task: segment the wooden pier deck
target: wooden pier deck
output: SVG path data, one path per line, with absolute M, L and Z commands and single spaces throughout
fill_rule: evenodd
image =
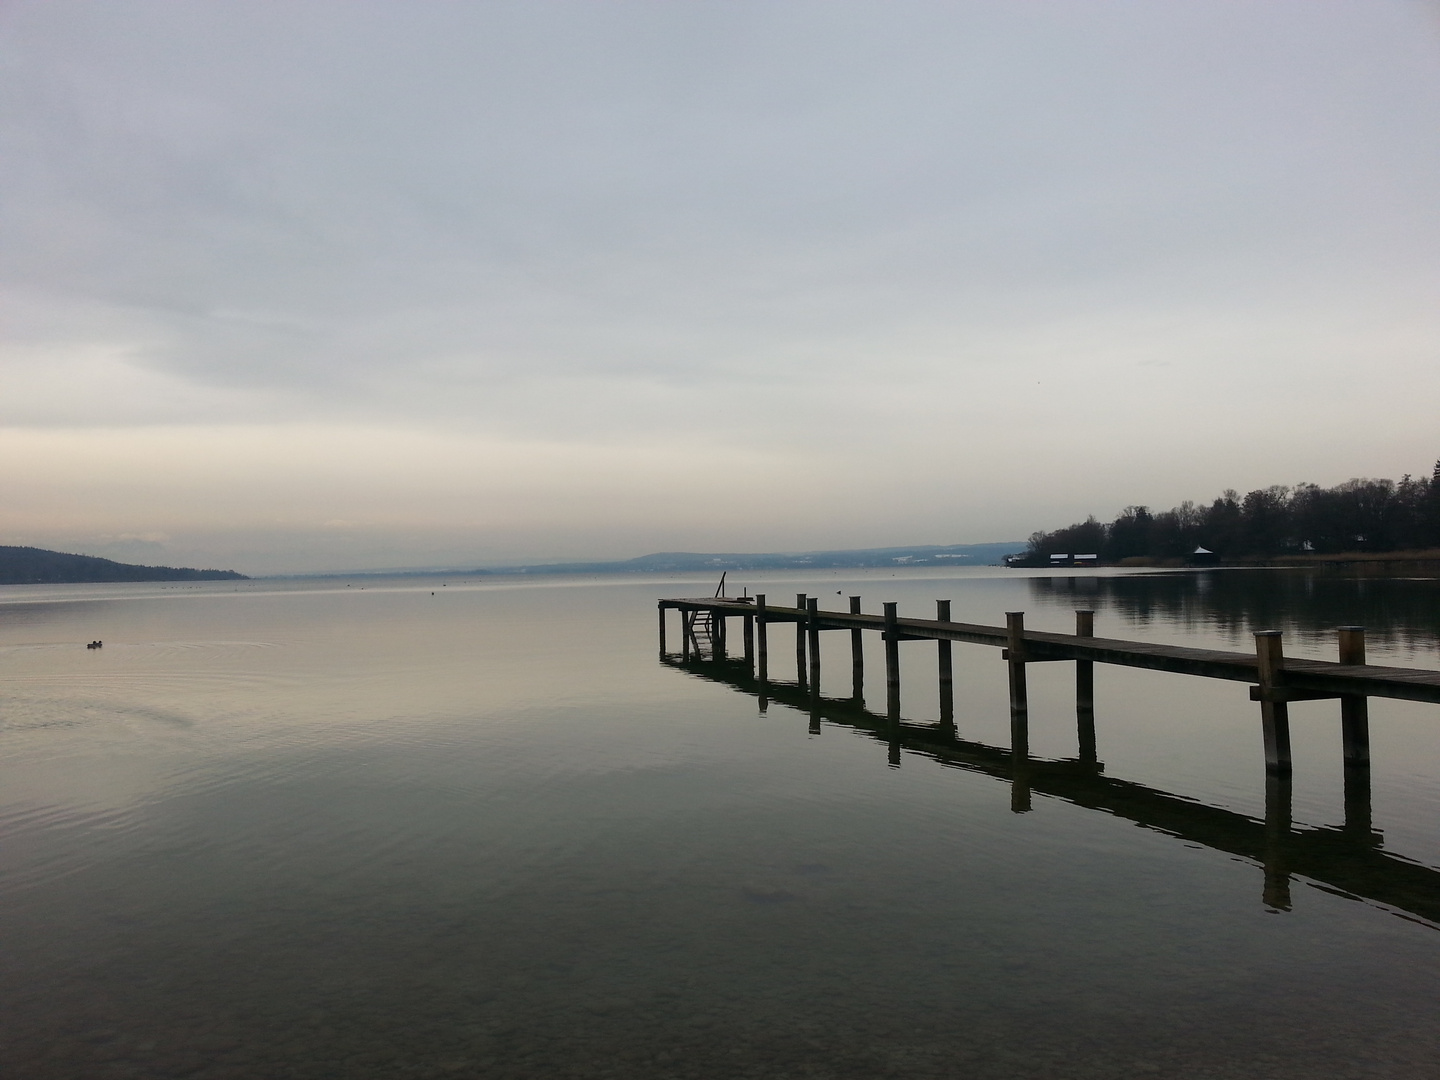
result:
M 949 601 L 936 600 L 936 619 L 900 618 L 896 603 L 883 604 L 883 614 L 863 614 L 859 596 L 850 596 L 846 612 L 821 610 L 817 598 L 798 593 L 794 606 L 770 606 L 762 593 L 752 597 L 665 598 L 658 602 L 661 661 L 754 692 L 762 705 L 776 699 L 809 712 L 812 733 L 820 730 L 821 715 L 871 731 L 889 743 L 891 762 L 898 764 L 902 745 L 954 766 L 979 770 L 1011 781 L 1013 810 L 1028 811 L 1032 789 L 1108 812 L 1257 861 L 1265 867 L 1265 903 L 1288 908 L 1290 875 L 1298 872 L 1327 887 L 1440 923 L 1440 872 L 1379 851 L 1379 834 L 1372 830 L 1368 700 L 1370 696 L 1440 704 L 1440 671 L 1366 664 L 1364 628 L 1338 626 L 1336 661 L 1284 657 L 1280 631 L 1256 630 L 1254 654 L 1093 636 L 1093 611 L 1078 610 L 1075 635 L 1025 630 L 1023 612 L 1007 612 L 1004 627 L 951 621 Z M 1266 772 L 1264 822 L 1102 775 L 1096 737 L 1093 668 L 1099 663 L 1250 684 L 1250 698 L 1259 704 L 1259 732 Z M 1288 702 L 1329 698 L 1339 700 L 1346 823 L 1344 828 L 1294 831 L 1291 826 L 1291 761 Z M 955 643 L 999 648 L 1008 673 L 1011 745 L 1008 749 L 966 741 L 955 730 L 952 652 Z M 1056 762 L 1030 756 L 1026 667 L 1037 662 L 1070 662 L 1075 665 L 1077 757 Z M 935 642 L 939 688 L 939 723 L 921 724 L 901 719 L 899 648 L 905 642 Z M 821 697 L 821 633 L 849 631 L 853 690 L 849 700 Z M 884 641 L 886 700 L 885 713 L 870 712 L 865 705 L 863 634 L 878 633 Z M 769 675 L 769 631 L 776 623 L 795 626 L 795 680 L 773 681 Z M 739 619 L 743 630 L 743 663 L 729 660 L 726 625 Z M 667 612 L 680 613 L 682 649 L 677 656 L 666 649 Z
M 1267 772 L 1288 775 L 1292 768 L 1288 711 L 1289 702 L 1331 698 L 1339 700 L 1344 764 L 1352 780 L 1370 765 L 1368 703 L 1370 696 L 1440 704 L 1440 671 L 1366 664 L 1364 627 L 1337 626 L 1337 660 L 1327 661 L 1284 657 L 1280 630 L 1255 631 L 1255 652 L 1251 654 L 1093 636 L 1093 611 L 1077 610 L 1075 635 L 1025 630 L 1023 612 L 1007 612 L 1005 627 L 952 621 L 949 601 L 936 600 L 936 619 L 899 618 L 896 603 L 884 603 L 882 615 L 862 613 L 860 596 L 850 596 L 848 612 L 821 610 L 817 598 L 797 593 L 795 606 L 770 606 L 764 593 L 751 597 L 674 598 L 658 600 L 661 655 L 666 656 L 666 613 L 675 609 L 681 615 L 682 660 L 708 655 L 722 659 L 727 656 L 726 627 L 734 618 L 743 622 L 745 663 L 762 683 L 768 680 L 770 625 L 794 624 L 797 684 L 818 695 L 821 634 L 828 631 L 849 631 L 855 700 L 863 700 L 865 632 L 879 633 L 884 641 L 887 713 L 898 722 L 900 703 L 899 648 L 902 642 L 935 641 L 942 721 L 953 718 L 952 648 L 955 642 L 1000 648 L 1008 670 L 1011 719 L 1011 753 L 1022 759 L 1028 755 L 1027 666 L 1032 663 L 1066 661 L 1075 663 L 1077 719 L 1082 756 L 1094 757 L 1094 665 L 1100 663 L 1251 684 L 1250 697 L 1260 705 L 1260 729 Z
M 1021 630 L 1024 662 L 1082 661 L 1132 667 L 1256 684 L 1257 688 L 1264 684 L 1259 655 L 1134 641 Z M 1440 671 L 1313 660 L 1285 657 L 1274 689 L 1284 686 L 1287 701 L 1316 697 L 1362 696 L 1440 703 Z M 891 633 L 885 616 L 832 611 L 762 605 L 743 600 L 715 598 L 684 598 L 660 600 L 660 609 L 712 613 L 723 618 L 760 618 L 766 623 L 799 623 L 820 631 L 851 630 Z M 1010 627 L 897 617 L 893 624 L 901 639 L 960 642 L 1010 649 Z

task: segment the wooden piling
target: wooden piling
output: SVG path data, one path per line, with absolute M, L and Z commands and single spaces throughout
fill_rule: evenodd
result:
M 820 638 L 818 615 L 818 598 L 807 598 L 806 607 L 806 627 L 808 643 L 810 688 L 813 698 L 818 701 L 821 683 Z
M 666 605 L 661 601 L 657 606 L 658 610 L 659 632 L 659 653 L 662 658 L 666 655 L 667 651 L 666 642 Z
M 692 625 L 695 612 L 680 608 L 682 637 L 682 660 L 687 663 L 691 660 L 691 645 L 693 637 Z
M 1006 612 L 1006 649 L 1011 711 L 1011 758 L 1012 762 L 1011 807 L 1013 813 L 1025 813 L 1032 809 L 1028 731 L 1028 700 L 1026 680 L 1026 644 L 1024 638 L 1024 612 Z
M 953 730 L 954 722 L 953 666 L 952 643 L 948 640 L 937 640 L 937 657 L 940 716 L 942 725 Z M 951 600 L 936 600 L 937 622 L 951 622 Z
M 710 624 L 711 628 L 712 660 L 719 662 L 727 659 L 727 653 L 725 635 L 727 623 L 726 615 L 712 611 Z
M 1340 700 L 1342 722 L 1344 831 L 1350 837 L 1368 845 L 1374 842 L 1371 789 L 1368 711 L 1368 698 L 1362 695 L 1341 695 Z M 1361 626 L 1340 626 L 1338 630 L 1339 663 L 1363 665 L 1366 661 L 1365 629 Z
M 1076 660 L 1076 691 L 1077 737 L 1079 758 L 1083 763 L 1093 766 L 1098 763 L 1098 757 L 1094 710 L 1094 661 Z M 1086 638 L 1094 637 L 1094 610 L 1076 609 L 1076 636 Z
M 891 723 L 898 724 L 900 716 L 899 633 L 897 621 L 897 603 L 887 601 L 883 606 L 886 671 L 887 701 L 887 716 Z
M 852 661 L 852 700 L 859 704 L 863 704 L 864 664 L 863 639 L 863 631 L 857 628 L 850 630 Z M 851 614 L 861 614 L 861 596 L 849 596 L 849 610 Z
M 804 619 L 796 619 L 796 659 L 797 685 L 802 689 L 806 689 L 808 685 L 806 655 L 806 628 Z M 807 594 L 799 593 L 796 597 L 796 607 L 801 613 L 807 610 Z
M 1025 666 L 1026 650 L 1024 638 L 1024 612 L 1006 612 L 1007 652 L 1011 715 L 1012 752 L 1018 767 L 1029 757 L 1028 734 L 1028 703 Z
M 1262 715 L 1262 734 L 1267 772 L 1287 774 L 1292 770 L 1287 701 L 1283 700 L 1284 664 L 1282 632 L 1278 630 L 1255 631 L 1259 692 Z
M 746 615 L 742 617 L 743 636 L 744 660 L 747 667 L 753 674 L 755 667 L 755 652 L 754 633 L 755 619 L 753 615 Z
M 768 630 L 766 614 L 766 594 L 755 594 L 755 616 L 757 640 L 757 677 L 762 685 L 768 682 Z
M 1341 706 L 1343 753 L 1345 765 L 1349 767 L 1368 767 L 1370 758 L 1368 715 L 1368 699 L 1362 695 L 1342 695 L 1340 699 Z M 1343 626 L 1338 628 L 1339 663 L 1350 665 L 1362 665 L 1366 663 L 1365 627 L 1359 626 Z

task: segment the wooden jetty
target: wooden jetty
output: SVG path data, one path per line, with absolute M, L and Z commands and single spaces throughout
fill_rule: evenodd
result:
M 1264 869 L 1261 900 L 1270 909 L 1290 909 L 1292 876 L 1301 876 L 1322 890 L 1374 903 L 1388 910 L 1440 924 L 1440 872 L 1382 849 L 1382 835 L 1373 828 L 1369 788 L 1347 784 L 1343 825 L 1294 828 L 1290 777 L 1276 772 L 1267 775 L 1264 819 L 1196 802 L 1189 798 L 1107 775 L 1082 742 L 1078 759 L 1018 762 L 1010 749 L 961 738 L 951 722 L 893 721 L 888 714 L 870 711 L 856 699 L 819 698 L 796 681 L 762 682 L 742 663 L 680 658 L 671 653 L 664 663 L 760 699 L 762 711 L 773 701 L 809 714 L 811 731 L 818 731 L 820 718 L 855 729 L 888 746 L 890 763 L 898 765 L 902 749 L 952 767 L 987 775 L 1010 785 L 1012 809 L 1029 809 L 1033 792 L 1121 818 L 1144 828 L 1240 857 Z
M 862 634 L 880 632 L 885 644 L 887 716 L 898 722 L 900 695 L 899 648 L 902 642 L 936 641 L 942 720 L 953 715 L 952 642 L 999 647 L 1008 666 L 1013 756 L 1028 758 L 1027 664 L 1068 660 L 1076 664 L 1078 735 L 1083 757 L 1095 758 L 1093 667 L 1096 662 L 1253 684 L 1249 696 L 1260 704 L 1261 731 L 1267 772 L 1284 775 L 1292 771 L 1287 704 L 1292 701 L 1336 698 L 1341 704 L 1342 736 L 1348 783 L 1351 771 L 1369 769 L 1368 697 L 1440 703 L 1440 671 L 1367 665 L 1363 627 L 1339 627 L 1336 662 L 1285 657 L 1280 630 L 1256 631 L 1254 654 L 1094 637 L 1092 611 L 1077 611 L 1075 635 L 1026 630 L 1023 612 L 1008 612 L 1004 627 L 950 621 L 948 601 L 937 601 L 936 619 L 900 618 L 895 603 L 883 604 L 883 614 L 863 614 L 859 596 L 851 596 L 847 612 L 821 610 L 815 597 L 797 594 L 795 606 L 771 606 L 763 593 L 750 598 L 723 597 L 663 599 L 658 602 L 661 656 L 666 656 L 667 611 L 681 614 L 681 660 L 727 658 L 727 623 L 742 620 L 745 663 L 761 683 L 768 682 L 768 627 L 779 622 L 795 624 L 797 686 L 819 695 L 820 633 L 847 630 L 851 636 L 853 699 L 863 700 L 864 664 Z

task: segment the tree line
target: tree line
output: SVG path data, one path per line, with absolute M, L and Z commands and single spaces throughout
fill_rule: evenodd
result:
M 1353 479 L 1329 488 L 1303 482 L 1292 487 L 1276 485 L 1240 495 L 1230 488 L 1206 506 L 1187 501 L 1167 511 L 1154 513 L 1144 505 L 1127 506 L 1112 522 L 1101 522 L 1094 517 L 1052 532 L 1035 532 L 1020 563 L 1048 564 L 1053 554 L 1093 554 L 1106 563 L 1128 559 L 1185 560 L 1201 547 L 1224 559 L 1312 554 L 1365 553 L 1440 548 L 1440 464 L 1438 460 L 1430 477 L 1391 479 Z
M 145 566 L 115 562 L 107 559 L 21 546 L 0 546 L 0 584 L 114 583 L 125 582 L 222 580 L 247 580 L 247 576 L 231 570 L 222 570 Z

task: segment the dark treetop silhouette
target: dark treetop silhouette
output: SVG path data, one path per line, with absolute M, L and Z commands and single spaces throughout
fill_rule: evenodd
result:
M 1053 554 L 1094 553 L 1107 563 L 1131 559 L 1178 560 L 1188 558 L 1200 546 L 1226 559 L 1354 552 L 1376 553 L 1440 548 L 1440 464 L 1438 460 L 1430 478 L 1353 479 L 1327 489 L 1305 482 L 1292 487 L 1277 485 L 1240 495 L 1231 488 L 1206 507 L 1187 501 L 1168 511 L 1153 514 L 1147 506 L 1129 505 L 1109 524 L 1092 517 L 1053 532 L 1035 532 L 1017 565 L 1048 565 Z
M 0 546 L 0 584 L 45 584 L 217 580 L 241 580 L 247 577 L 232 570 L 195 569 L 127 564 L 96 557 L 63 553 L 30 547 Z

